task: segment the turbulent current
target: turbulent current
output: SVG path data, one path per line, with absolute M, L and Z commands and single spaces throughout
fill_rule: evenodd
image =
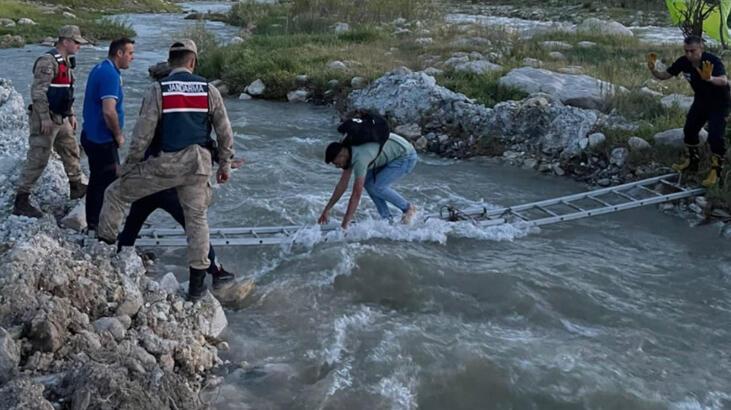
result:
M 689 228 L 688 222 L 647 208 L 531 230 L 513 225 L 488 229 L 436 221 L 418 222 L 408 227 L 377 222 L 374 205 L 364 196 L 357 226 L 353 226 L 345 242 L 326 243 L 316 229 L 300 232 L 305 245 L 218 248 L 219 259 L 227 269 L 256 279 L 257 288 L 243 307 L 227 310 L 229 327 L 223 335 L 232 348 L 222 356 L 230 363 L 220 370 L 225 382 L 206 396 L 216 409 L 531 409 L 615 408 L 620 409 L 731 409 L 731 244 L 712 227 Z M 322 161 L 325 144 L 336 138 L 337 113 L 330 107 L 232 99 L 225 101 L 234 130 L 237 154 L 248 162 L 227 184 L 216 188 L 208 219 L 213 227 L 314 224 L 338 177 L 338 171 Z M 455 161 L 422 154 L 414 172 L 397 187 L 425 213 L 435 212 L 445 204 L 505 206 L 582 191 L 585 187 L 569 180 L 501 166 L 486 159 Z M 137 58 L 124 74 L 127 131 L 132 129 L 142 94 L 149 83 L 146 67 L 163 59 L 173 34 L 192 24 L 180 15 L 137 15 L 127 17 L 137 32 Z M 44 48 L 30 45 L 24 49 L 0 50 L 0 75 L 11 79 L 27 100 L 33 60 Z M 172 271 L 185 280 L 184 249 L 160 249 L 156 273 Z M 107 43 L 82 50 L 79 57 L 80 93 L 90 67 L 104 57 Z M 207 23 L 223 39 L 237 32 L 219 23 Z M 154 215 L 155 226 L 175 226 L 167 215 Z M 342 216 L 346 197 L 332 215 Z

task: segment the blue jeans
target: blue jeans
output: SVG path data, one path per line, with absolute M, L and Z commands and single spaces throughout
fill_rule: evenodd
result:
M 384 219 L 391 219 L 392 216 L 389 210 L 388 203 L 392 204 L 403 212 L 407 211 L 411 205 L 398 193 L 391 188 L 392 184 L 412 172 L 417 161 L 417 155 L 414 150 L 413 152 L 403 157 L 390 162 L 384 166 L 376 170 L 369 170 L 366 175 L 365 180 L 365 188 L 371 198 L 375 204 L 379 214 Z

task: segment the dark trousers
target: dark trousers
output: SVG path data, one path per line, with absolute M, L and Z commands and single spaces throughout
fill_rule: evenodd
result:
M 182 207 L 178 197 L 177 192 L 174 188 L 158 192 L 142 198 L 132 203 L 122 231 L 118 237 L 118 246 L 133 246 L 139 233 L 150 214 L 158 209 L 162 209 L 172 216 L 184 229 L 185 227 L 185 221 Z M 213 247 L 210 245 L 208 257 L 211 262 L 212 267 L 215 262 L 215 253 Z
M 82 132 L 81 139 L 81 143 L 87 155 L 90 169 L 89 183 L 87 188 L 85 208 L 87 224 L 90 229 L 96 229 L 103 202 L 105 189 L 117 178 L 117 168 L 120 164 L 117 145 L 113 142 L 99 144 L 90 141 L 86 138 L 86 134 Z
M 689 145 L 699 145 L 699 133 L 707 121 L 708 125 L 708 142 L 712 153 L 724 157 L 726 152 L 725 141 L 726 118 L 730 109 L 723 107 L 713 107 L 694 101 L 687 115 L 684 130 L 684 142 Z

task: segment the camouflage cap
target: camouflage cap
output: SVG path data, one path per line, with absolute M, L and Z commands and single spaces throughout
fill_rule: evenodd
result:
M 170 52 L 179 51 L 190 51 L 194 53 L 197 58 L 197 47 L 194 41 L 190 39 L 182 39 L 174 42 L 171 46 L 169 50 Z
M 71 39 L 76 42 L 80 44 L 88 44 L 89 42 L 81 36 L 80 30 L 78 26 L 74 25 L 65 25 L 60 28 L 58 34 L 58 38 L 66 38 Z

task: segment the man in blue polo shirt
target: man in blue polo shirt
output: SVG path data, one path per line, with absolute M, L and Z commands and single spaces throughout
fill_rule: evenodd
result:
M 103 201 L 105 189 L 117 178 L 117 169 L 120 164 L 118 150 L 124 143 L 123 129 L 124 117 L 122 79 L 120 70 L 129 68 L 130 64 L 134 59 L 134 41 L 128 38 L 121 38 L 111 42 L 108 53 L 108 58 L 98 64 L 91 70 L 87 82 L 83 107 L 83 130 L 81 136 L 81 142 L 89 161 L 90 174 L 86 202 L 86 217 L 89 230 L 96 230 Z

